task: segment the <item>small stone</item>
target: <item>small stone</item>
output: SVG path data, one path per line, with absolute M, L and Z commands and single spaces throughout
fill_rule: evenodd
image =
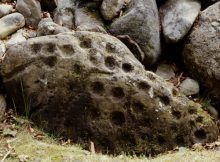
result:
M 4 4 L 0 4 L 0 18 L 11 13 L 13 10 L 13 6 L 12 5 Z
M 175 77 L 175 75 L 174 71 L 170 65 L 164 64 L 160 64 L 162 65 L 159 65 L 156 71 L 156 74 L 163 78 L 167 80 L 171 80 L 170 79 Z
M 2 60 L 3 59 L 5 55 L 6 49 L 4 42 L 0 40 L 0 60 Z
M 21 31 L 23 36 L 27 39 L 36 37 L 37 36 L 37 32 L 38 31 L 34 30 L 27 28 L 23 28 Z
M 219 117 L 218 112 L 213 106 L 209 106 L 206 108 L 209 113 L 214 119 L 218 119 L 218 115 Z
M 198 82 L 193 79 L 189 78 L 187 78 L 181 83 L 179 88 L 181 92 L 187 96 L 194 95 L 199 93 L 199 86 Z
M 19 29 L 23 27 L 25 25 L 25 21 L 24 16 L 19 13 L 13 13 L 9 15 L 7 15 L 5 16 L 0 19 L 0 39 L 4 39 L 6 37 L 15 32 Z
M 103 0 L 101 7 L 101 13 L 104 19 L 107 20 L 111 20 L 117 16 L 117 14 L 118 16 L 125 3 L 125 1 L 123 0 Z
M 40 21 L 42 17 L 41 10 L 40 2 L 36 0 L 17 0 L 16 9 L 23 15 L 24 15 L 26 22 L 27 25 L 37 28 L 38 24 Z
M 201 5 L 198 1 L 194 0 L 169 0 L 165 2 L 165 3 L 160 9 L 160 15 L 162 24 L 163 34 L 167 43 L 175 43 L 181 41 L 191 28 L 200 11 L 201 7 Z
M 38 26 L 37 35 L 38 36 L 50 35 L 54 35 L 65 32 L 69 32 L 72 31 L 67 28 L 59 25 L 53 22 L 54 21 L 50 18 L 45 18 L 41 20 Z
M 56 24 L 57 22 L 57 24 L 68 28 L 71 29 L 75 28 L 74 19 L 75 16 L 74 16 L 76 4 L 73 1 L 69 0 L 59 0 L 57 6 L 57 7 L 54 12 L 54 16 L 53 19 Z
M 16 33 L 12 35 L 10 39 L 6 41 L 6 48 L 8 48 L 13 45 L 16 44 L 26 41 L 26 39 L 23 35 L 22 31 L 18 30 L 20 31 L 17 31 Z

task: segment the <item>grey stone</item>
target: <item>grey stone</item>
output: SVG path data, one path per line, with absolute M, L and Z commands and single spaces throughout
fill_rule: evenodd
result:
M 23 29 L 18 31 L 21 31 L 22 35 L 27 39 L 36 37 L 37 35 L 37 31 L 32 29 L 26 28 L 21 28 Z
M 0 4 L 0 18 L 11 13 L 13 10 L 13 6 L 12 5 L 4 4 Z
M 165 40 L 169 43 L 174 43 L 178 42 L 183 39 L 191 28 L 200 11 L 201 7 L 201 4 L 196 0 L 168 0 L 164 5 L 160 7 L 160 14 L 162 25 L 162 29 Z
M 7 40 L 5 44 L 6 44 L 6 48 L 8 48 L 13 45 L 19 43 L 26 41 L 26 39 L 24 35 L 23 37 L 23 32 L 21 31 L 17 31 L 17 32 L 13 34 L 9 40 Z
M 56 9 L 54 15 L 54 19 L 53 17 L 54 22 L 62 26 L 64 26 L 70 29 L 74 29 L 75 28 L 74 19 L 74 14 L 76 6 L 77 5 L 75 1 L 67 0 L 58 0 L 57 8 Z
M 67 28 L 59 25 L 53 22 L 54 21 L 50 18 L 45 18 L 41 20 L 38 26 L 37 35 L 38 36 L 51 35 L 55 35 L 59 33 L 68 32 L 72 31 Z
M 209 106 L 206 108 L 209 113 L 213 118 L 217 120 L 219 116 L 218 112 L 213 106 Z
M 27 25 L 33 27 L 37 28 L 38 24 L 40 21 L 42 17 L 40 2 L 37 0 L 17 0 L 16 7 L 17 10 L 23 15 L 24 15 L 26 22 Z
M 15 32 L 21 28 L 25 25 L 25 21 L 24 16 L 19 13 L 13 13 L 8 15 L 7 15 L 1 18 L 0 21 L 0 39 L 3 39 L 11 34 Z
M 110 32 L 114 35 L 127 35 L 140 46 L 140 50 L 141 48 L 145 55 L 145 56 L 143 60 L 139 60 L 142 62 L 147 66 L 151 65 L 156 62 L 160 54 L 160 26 L 157 7 L 155 0 L 131 0 L 125 11 L 124 15 L 120 17 L 113 22 L 110 27 Z M 139 54 L 134 54 L 137 55 L 141 55 Z
M 193 79 L 189 78 L 187 78 L 180 84 L 179 88 L 181 92 L 187 96 L 189 96 L 194 95 L 199 93 L 199 85 L 197 81 Z
M 175 75 L 174 71 L 170 65 L 164 64 L 160 64 L 157 68 L 156 73 L 157 75 L 165 79 L 166 80 L 170 80 L 170 79 L 175 77 Z
M 201 85 L 203 85 L 209 92 L 212 96 L 213 100 L 217 103 L 216 109 L 220 110 L 220 83 L 219 85 L 220 79 L 220 54 L 219 56 L 220 50 L 220 46 L 219 48 L 220 42 L 220 2 L 217 2 L 202 12 L 199 17 L 193 28 L 191 33 L 187 39 L 185 45 L 183 52 L 183 56 L 186 67 L 193 77 L 197 79 Z
M 218 128 L 207 113 L 202 110 L 200 105 L 188 100 L 186 96 L 182 95 L 172 84 L 167 82 L 150 71 L 146 71 L 142 64 L 138 61 L 124 44 L 116 38 L 109 35 L 96 32 L 83 32 L 62 33 L 57 35 L 44 36 L 30 39 L 23 43 L 12 46 L 7 50 L 6 55 L 1 68 L 1 73 L 7 93 L 13 98 L 17 108 L 18 113 L 24 111 L 24 105 L 22 94 L 30 104 L 30 118 L 42 127 L 70 138 L 75 142 L 79 142 L 84 146 L 88 146 L 88 141 L 92 140 L 96 145 L 97 149 L 105 150 L 107 148 L 110 153 L 132 152 L 138 154 L 157 154 L 169 150 L 171 150 L 179 144 L 190 145 L 197 142 L 201 143 L 215 141 L 218 137 Z
M 75 22 L 76 30 L 79 31 L 88 31 L 99 32 L 106 33 L 105 28 L 104 30 L 104 25 L 100 17 L 99 18 L 99 14 L 84 7 L 85 8 L 79 8 L 75 10 Z
M 6 49 L 4 42 L 0 40 L 0 60 L 2 61 L 5 55 Z
M 7 104 L 6 103 L 5 97 L 1 94 L 0 97 L 0 121 L 2 121 L 5 114 Z
M 118 16 L 125 3 L 125 0 L 103 0 L 102 3 L 101 7 L 101 11 L 102 15 L 105 20 L 111 20 L 117 16 Z

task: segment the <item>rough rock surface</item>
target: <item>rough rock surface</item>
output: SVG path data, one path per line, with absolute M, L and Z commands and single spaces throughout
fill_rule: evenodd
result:
M 38 24 L 40 21 L 42 17 L 40 2 L 37 0 L 17 0 L 16 7 L 17 10 L 23 15 L 24 15 L 26 22 L 27 25 L 37 28 Z
M 191 28 L 200 11 L 201 7 L 201 3 L 196 0 L 168 0 L 164 5 L 160 7 L 160 14 L 162 25 L 163 34 L 166 41 L 166 42 L 170 43 L 174 43 L 178 42 L 185 37 L 185 36 Z
M 118 16 L 125 3 L 125 0 L 103 0 L 101 7 L 101 11 L 102 15 L 105 20 L 111 20 L 117 16 L 117 14 Z
M 37 34 L 37 36 L 52 35 L 54 35 L 65 32 L 69 32 L 72 31 L 67 28 L 59 25 L 53 22 L 54 21 L 50 18 L 45 18 L 43 19 L 42 19 L 38 25 Z
M 207 87 L 209 91 L 212 95 L 215 100 L 220 104 L 220 83 L 219 85 L 220 79 L 220 23 L 220 2 L 217 2 L 205 10 L 201 13 L 198 20 L 192 30 L 192 31 L 187 40 L 185 46 L 183 53 L 184 60 L 187 67 L 189 71 L 203 86 Z M 216 107 L 220 111 L 220 106 Z
M 3 39 L 11 34 L 15 32 L 19 29 L 23 27 L 25 25 L 25 21 L 24 16 L 19 13 L 14 13 L 7 15 L 1 18 L 0 21 L 0 39 Z
M 24 111 L 24 108 L 31 108 L 31 119 L 40 125 L 56 133 L 67 136 L 75 141 L 79 142 L 88 146 L 88 141 L 93 141 L 97 149 L 102 148 L 102 151 L 107 150 L 113 153 L 130 152 L 140 154 L 156 154 L 173 148 L 178 145 L 190 145 L 196 142 L 209 142 L 215 140 L 218 134 L 218 129 L 208 114 L 201 109 L 200 105 L 188 100 L 184 95 L 183 97 L 172 84 L 168 83 L 153 73 L 145 70 L 141 64 L 127 48 L 124 44 L 114 37 L 105 34 L 93 32 L 76 32 L 74 33 L 62 33 L 57 35 L 47 36 L 30 39 L 24 43 L 13 46 L 7 50 L 6 57 L 2 65 L 1 72 L 6 89 L 11 98 L 15 99 L 18 112 Z
M 13 10 L 13 6 L 12 5 L 4 4 L 0 4 L 0 19 L 3 15 L 4 16 L 12 12 Z
M 140 49 L 144 52 L 145 56 L 144 55 L 144 60 L 139 60 L 142 62 L 147 66 L 153 64 L 157 60 L 160 53 L 160 27 L 157 6 L 155 0 L 131 0 L 123 16 L 120 17 L 113 22 L 110 27 L 110 32 L 114 35 L 127 35 L 140 46 Z

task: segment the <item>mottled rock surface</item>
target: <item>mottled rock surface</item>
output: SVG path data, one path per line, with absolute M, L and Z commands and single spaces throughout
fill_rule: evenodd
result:
M 19 13 L 13 13 L 8 15 L 7 15 L 1 18 L 0 21 L 0 39 L 3 39 L 11 34 L 15 32 L 21 28 L 25 25 L 25 21 L 24 16 Z
M 166 41 L 166 42 L 170 43 L 174 43 L 178 42 L 183 39 L 188 32 L 191 28 L 200 11 L 201 7 L 201 5 L 199 1 L 195 0 L 168 0 L 164 5 L 160 7 L 160 18 L 161 18 L 163 34 Z
M 16 7 L 17 10 L 25 17 L 26 23 L 27 25 L 37 28 L 38 24 L 40 21 L 42 17 L 40 2 L 37 0 L 17 0 Z
M 139 60 L 142 62 L 147 66 L 151 65 L 156 62 L 160 54 L 160 26 L 157 7 L 155 0 L 131 0 L 125 11 L 123 16 L 120 17 L 113 22 L 110 27 L 110 32 L 114 35 L 128 35 L 131 39 L 132 40 L 136 42 L 145 55 L 143 60 Z
M 2 65 L 1 72 L 7 93 L 14 99 L 18 112 L 22 113 L 25 107 L 31 108 L 30 113 L 31 119 L 43 127 L 61 135 L 65 135 L 84 146 L 89 146 L 88 141 L 94 141 L 97 150 L 102 149 L 102 152 L 107 151 L 113 153 L 130 152 L 138 154 L 157 154 L 172 149 L 178 145 L 190 145 L 197 142 L 209 142 L 215 140 L 218 135 L 218 129 L 208 114 L 201 109 L 200 105 L 188 100 L 185 96 L 181 95 L 177 89 L 171 84 L 166 82 L 160 77 L 151 72 L 145 70 L 141 64 L 127 48 L 124 44 L 114 37 L 104 34 L 93 32 L 75 32 L 35 38 L 11 47 L 7 51 L 6 57 Z
M 220 103 L 220 83 L 219 85 L 220 79 L 220 23 L 220 2 L 217 2 L 205 10 L 201 13 L 198 20 L 192 30 L 192 31 L 187 40 L 185 46 L 183 53 L 184 60 L 187 67 L 189 71 L 201 84 L 207 88 L 212 95 L 212 97 L 216 100 L 219 105 Z M 220 111 L 220 105 L 216 108 Z

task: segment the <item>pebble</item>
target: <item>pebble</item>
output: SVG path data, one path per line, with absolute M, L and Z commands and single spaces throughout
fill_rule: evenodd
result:
M 194 95 L 199 93 L 199 84 L 196 80 L 189 78 L 187 78 L 181 83 L 179 88 L 181 92 L 187 96 L 189 96 Z
M 14 13 L 7 15 L 1 18 L 0 21 L 0 39 L 4 39 L 5 38 L 11 34 L 15 32 L 19 29 L 23 27 L 24 27 L 25 23 L 25 20 L 23 15 L 19 13 Z

